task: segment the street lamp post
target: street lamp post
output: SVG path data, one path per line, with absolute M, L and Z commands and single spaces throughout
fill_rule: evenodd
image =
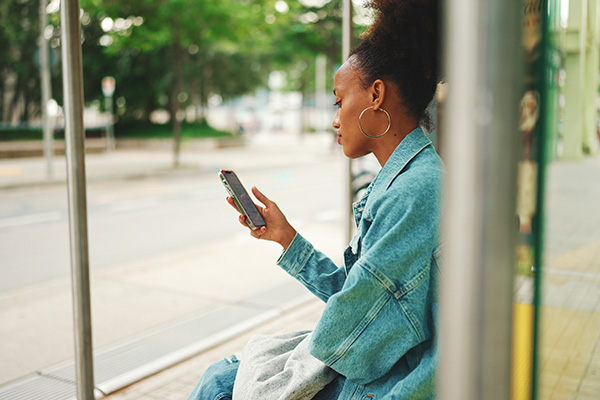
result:
M 48 41 L 45 35 L 45 29 L 48 24 L 48 18 L 46 10 L 47 6 L 47 0 L 40 0 L 40 36 L 39 40 L 40 52 L 41 95 L 41 101 L 42 123 L 44 142 L 44 154 L 46 161 L 47 176 L 50 180 L 52 177 L 53 143 L 53 131 L 50 125 L 50 119 L 48 115 L 48 106 L 51 96 L 50 67 Z

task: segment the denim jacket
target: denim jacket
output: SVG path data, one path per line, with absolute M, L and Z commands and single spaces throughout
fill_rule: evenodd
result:
M 347 378 L 339 399 L 347 400 L 364 399 L 435 399 L 435 372 L 437 364 L 437 297 L 439 238 L 442 164 L 432 145 L 421 129 L 417 128 L 404 138 L 370 185 L 362 199 L 354 204 L 354 215 L 358 230 L 344 254 L 344 265 L 339 267 L 298 233 L 277 263 L 327 304 L 313 334 L 309 349 L 311 354 Z

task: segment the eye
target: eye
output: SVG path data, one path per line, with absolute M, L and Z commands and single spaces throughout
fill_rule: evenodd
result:
M 335 104 L 334 102 L 334 106 L 339 108 L 340 106 L 341 108 L 341 99 L 339 102 L 338 100 Z

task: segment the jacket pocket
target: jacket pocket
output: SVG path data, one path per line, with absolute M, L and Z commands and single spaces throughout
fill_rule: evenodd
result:
M 357 233 L 353 238 L 346 249 L 344 253 L 344 264 L 346 275 L 347 277 L 349 272 L 352 267 L 356 262 L 360 256 L 360 252 L 361 242 L 360 235 Z

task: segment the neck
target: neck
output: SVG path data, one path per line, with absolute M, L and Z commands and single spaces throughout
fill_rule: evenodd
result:
M 383 167 L 402 140 L 411 132 L 419 126 L 415 121 L 406 121 L 399 118 L 397 121 L 405 122 L 403 123 L 392 124 L 389 132 L 384 136 L 378 139 L 373 139 L 377 141 L 374 145 L 373 152 L 379 163 Z

